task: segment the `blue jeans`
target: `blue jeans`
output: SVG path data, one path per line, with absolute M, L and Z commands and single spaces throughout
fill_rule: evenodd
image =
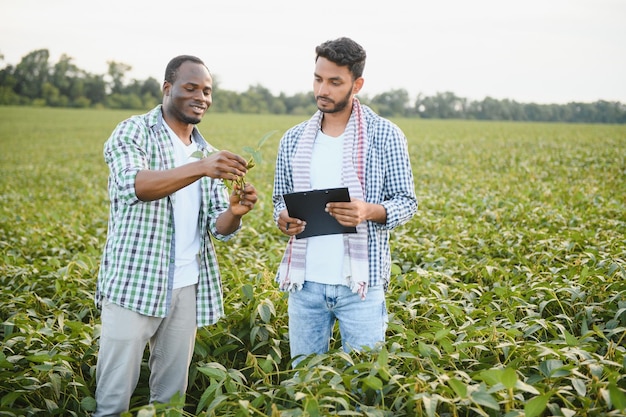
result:
M 361 350 L 365 347 L 374 348 L 376 344 L 384 342 L 388 319 L 385 300 L 385 294 L 382 286 L 369 288 L 366 299 L 362 301 L 358 294 L 352 292 L 347 286 L 322 284 L 306 281 L 301 290 L 289 293 L 288 305 L 290 351 L 294 366 L 307 355 L 315 353 L 323 353 L 328 352 L 335 322 L 338 321 L 343 350 L 347 352 L 353 349 Z

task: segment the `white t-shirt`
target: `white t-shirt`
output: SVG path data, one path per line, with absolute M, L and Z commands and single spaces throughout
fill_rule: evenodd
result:
M 199 271 L 200 232 L 198 226 L 201 197 L 200 182 L 196 181 L 174 193 L 175 264 L 174 283 L 172 288 L 179 288 L 190 285 L 198 283 Z M 166 123 L 175 152 L 175 166 L 177 167 L 198 160 L 189 156 L 198 149 L 197 144 L 193 142 L 189 145 L 185 145 Z
M 305 267 L 305 280 L 324 284 L 339 285 L 346 285 L 343 275 L 344 244 L 343 235 L 339 234 L 308 237 Z M 337 137 L 332 137 L 325 134 L 320 130 L 317 135 L 313 147 L 310 168 L 311 185 L 313 189 L 333 188 L 342 187 L 342 171 L 344 134 Z

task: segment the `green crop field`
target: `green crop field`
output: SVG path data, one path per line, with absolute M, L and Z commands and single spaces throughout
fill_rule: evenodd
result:
M 277 131 L 261 148 L 263 159 L 246 177 L 257 187 L 261 200 L 234 241 L 216 244 L 224 279 L 226 318 L 198 333 L 187 396 L 159 406 L 147 406 L 147 363 L 132 401 L 130 415 L 205 416 L 624 416 L 626 407 L 626 125 L 545 124 L 403 119 L 393 120 L 407 133 L 420 209 L 415 218 L 392 233 L 393 278 L 387 300 L 390 320 L 386 344 L 380 350 L 346 354 L 339 350 L 340 340 L 334 340 L 330 354 L 309 357 L 292 370 L 288 353 L 286 299 L 272 280 L 286 241 L 273 225 L 271 196 L 274 160 L 280 135 L 302 117 L 209 113 L 199 127 L 209 143 L 241 153 L 271 130 Z M 107 169 L 102 157 L 102 145 L 118 122 L 132 113 L 125 111 L 0 107 L 0 416 L 88 416 L 95 407 L 94 399 L 99 317 L 93 302 L 95 280 L 106 235 L 108 210 Z

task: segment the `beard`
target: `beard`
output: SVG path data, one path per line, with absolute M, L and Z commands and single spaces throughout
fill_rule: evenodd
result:
M 179 120 L 185 123 L 195 125 L 199 123 L 203 119 L 194 114 L 190 115 L 184 113 L 183 108 L 183 107 L 180 108 L 175 108 L 175 111 L 177 115 Z
M 197 117 L 188 116 L 184 114 L 180 113 L 179 116 L 180 116 L 180 120 L 188 124 L 193 124 L 193 125 L 197 124 L 201 122 L 201 119 Z
M 174 117 L 180 121 L 184 123 L 195 125 L 201 122 L 202 118 L 194 114 L 186 114 L 184 110 L 188 107 L 184 101 L 170 101 L 166 104 L 170 114 Z
M 330 108 L 323 108 L 318 103 L 318 108 L 321 112 L 326 113 L 335 113 L 339 112 L 343 110 L 348 106 L 352 93 L 352 89 L 351 88 L 347 95 L 341 100 L 337 102 L 333 101 L 334 100 L 326 99 L 332 104 L 334 104 L 334 106 Z M 316 101 L 319 101 L 320 97 L 316 96 Z

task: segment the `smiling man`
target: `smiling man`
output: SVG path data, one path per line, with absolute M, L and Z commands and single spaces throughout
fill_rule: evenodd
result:
M 212 103 L 212 77 L 206 65 L 198 57 L 183 55 L 172 59 L 167 66 L 163 86 L 163 103 L 148 113 L 129 118 L 118 125 L 104 145 L 104 157 L 110 171 L 109 180 L 110 213 L 107 238 L 99 272 L 96 293 L 96 304 L 101 310 L 101 333 L 96 375 L 96 417 L 117 416 L 128 409 L 131 397 L 139 379 L 141 364 L 146 345 L 150 346 L 150 402 L 168 403 L 175 394 L 184 395 L 187 387 L 188 371 L 193 352 L 197 327 L 215 323 L 224 313 L 220 273 L 211 237 L 226 241 L 240 229 L 242 216 L 252 210 L 257 200 L 256 189 L 249 183 L 229 194 L 222 180 L 233 180 L 247 173 L 245 158 L 227 151 L 218 151 L 207 143 L 196 127 Z

